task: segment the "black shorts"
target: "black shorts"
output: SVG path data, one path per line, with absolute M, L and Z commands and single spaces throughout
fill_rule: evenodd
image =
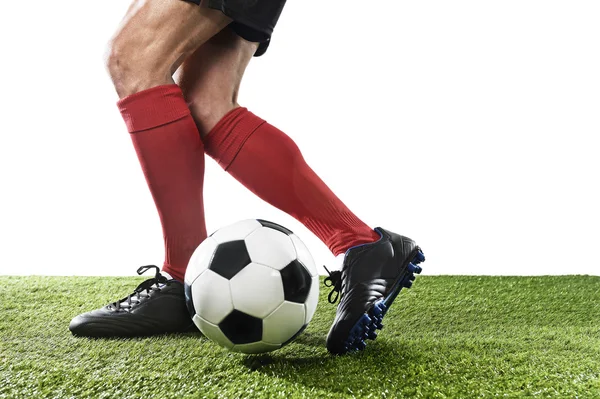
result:
M 208 7 L 214 9 L 220 10 L 234 21 L 230 26 L 237 34 L 246 40 L 260 43 L 258 48 L 254 56 L 260 56 L 265 53 L 269 45 L 271 36 L 285 4 L 286 0 L 208 0 Z M 201 0 L 185 0 L 196 4 L 200 4 Z

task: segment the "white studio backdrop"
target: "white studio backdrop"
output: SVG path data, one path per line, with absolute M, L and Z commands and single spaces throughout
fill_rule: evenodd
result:
M 381 0 L 376 6 L 360 1 L 331 0 L 319 3 L 288 1 L 267 54 L 251 63 L 242 86 L 239 102 L 289 134 L 298 143 L 310 165 L 359 217 L 372 226 L 378 225 L 415 238 L 426 252 L 425 274 L 528 275 L 559 274 L 600 274 L 600 150 L 598 137 L 600 133 L 600 1 L 571 1 Z M 0 2 L 0 36 L 2 89 L 0 135 L 0 274 L 89 275 L 133 275 L 138 265 L 162 263 L 163 253 L 160 224 L 129 138 L 115 104 L 117 98 L 102 62 L 106 43 L 129 5 L 127 1 L 85 2 L 63 0 L 52 2 Z M 334 262 L 328 250 L 298 222 L 255 197 L 207 158 L 205 197 L 208 231 L 241 219 L 263 218 L 288 226 L 306 242 L 319 265 Z

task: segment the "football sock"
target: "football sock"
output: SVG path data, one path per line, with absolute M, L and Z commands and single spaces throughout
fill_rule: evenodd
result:
M 204 139 L 206 153 L 218 162 L 220 166 L 255 194 L 267 202 L 297 219 L 325 243 L 336 256 L 357 245 L 373 242 L 379 239 L 380 235 L 355 216 L 327 186 L 307 164 L 295 142 L 287 135 L 242 107 L 233 110 L 224 116 Z
M 194 250 L 207 236 L 205 223 L 203 199 L 204 161 L 204 148 L 197 128 L 179 86 L 174 84 L 155 87 L 121 99 L 117 104 L 127 127 L 161 221 L 165 246 L 165 258 L 163 270 L 179 281 L 183 281 L 188 262 Z

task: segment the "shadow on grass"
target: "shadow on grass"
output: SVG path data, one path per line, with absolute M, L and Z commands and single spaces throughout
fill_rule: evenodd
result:
M 287 361 L 291 358 L 287 355 L 281 356 L 277 356 L 272 353 L 265 354 L 244 356 L 243 364 L 252 371 L 256 371 L 265 366 L 267 366 L 277 361 Z M 325 336 L 314 332 L 303 332 L 298 338 L 294 340 L 294 345 L 301 345 L 317 349 L 325 347 L 326 343 Z M 316 357 L 311 356 L 303 358 L 294 358 L 294 362 L 300 359 L 300 363 L 305 360 L 309 362 L 313 361 Z M 313 349 L 309 352 L 315 352 Z
M 296 356 L 291 353 L 274 353 L 254 356 L 246 356 L 241 362 L 252 372 L 258 372 L 270 377 L 282 378 L 290 382 L 300 384 L 310 389 L 324 390 L 336 397 L 340 395 L 370 391 L 382 392 L 386 390 L 395 390 L 402 382 L 402 375 L 393 373 L 412 368 L 422 368 L 426 360 L 418 348 L 394 344 L 386 341 L 370 342 L 368 349 L 362 352 L 339 356 L 331 355 L 324 350 L 325 342 L 325 336 L 314 334 L 305 338 L 303 343 L 299 336 L 297 343 L 319 346 L 319 350 L 313 350 L 312 354 Z
M 203 341 L 210 341 L 199 331 L 195 331 L 191 332 L 186 332 L 166 333 L 143 336 L 133 336 L 129 337 L 125 336 L 119 337 L 110 337 L 112 336 L 104 337 L 98 336 L 98 337 L 78 335 L 73 335 L 73 337 L 80 340 L 101 341 L 121 341 L 138 342 L 150 340 L 155 339 L 168 339 L 166 340 L 174 339 L 189 338 L 200 339 Z
M 326 339 L 324 334 L 310 331 L 311 332 L 307 331 L 298 336 L 298 338 L 293 342 L 296 344 L 321 348 L 325 347 L 326 343 Z

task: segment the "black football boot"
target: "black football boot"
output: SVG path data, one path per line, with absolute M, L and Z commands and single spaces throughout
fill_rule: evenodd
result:
M 375 339 L 377 335 L 376 330 L 383 327 L 382 320 L 391 305 L 402 288 L 410 288 L 416 276 L 422 269 L 417 265 L 425 260 L 423 253 L 412 239 L 378 228 L 374 229 L 382 236 L 378 241 L 350 248 L 346 253 L 341 271 L 334 271 L 325 280 L 325 285 L 333 288 L 328 300 L 333 304 L 340 298 L 335 319 L 327 337 L 327 349 L 333 354 L 341 354 L 365 349 L 367 339 Z
M 198 331 L 193 322 L 187 310 L 183 284 L 164 273 L 162 275 L 157 265 L 141 266 L 136 272 L 140 275 L 153 268 L 156 273 L 154 277 L 143 282 L 127 297 L 96 310 L 81 314 L 72 319 L 69 328 L 73 335 L 92 337 L 133 337 L 169 333 Z

